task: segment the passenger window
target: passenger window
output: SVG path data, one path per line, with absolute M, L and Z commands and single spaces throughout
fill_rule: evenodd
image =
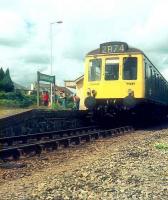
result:
M 149 78 L 148 77 L 148 67 L 146 62 L 145 64 L 145 79 Z
M 125 57 L 123 60 L 123 80 L 136 80 L 137 78 L 137 58 L 133 57 Z
M 154 71 L 154 79 L 155 89 L 156 87 L 157 78 L 156 75 L 156 71 Z
M 119 78 L 119 60 L 118 58 L 114 58 L 112 59 L 108 59 L 106 60 L 105 69 L 105 80 L 118 80 Z
M 93 59 L 95 60 L 90 60 L 89 65 L 89 76 L 88 80 L 91 81 L 96 81 L 101 79 L 101 59 Z
M 156 77 L 157 81 L 157 90 L 159 87 L 159 80 L 160 78 L 158 73 Z
M 150 68 L 150 80 L 152 86 L 153 78 L 153 73 L 151 65 Z

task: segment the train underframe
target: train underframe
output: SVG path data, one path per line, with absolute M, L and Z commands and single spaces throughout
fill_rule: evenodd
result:
M 113 121 L 114 127 L 118 124 L 122 124 L 131 123 L 129 124 L 136 123 L 143 124 L 151 122 L 162 121 L 166 119 L 168 112 L 168 106 L 161 104 L 157 103 L 154 101 L 149 100 L 145 99 L 137 99 L 127 98 L 127 97 L 123 99 L 95 99 L 95 101 L 91 100 L 94 102 L 94 106 L 89 108 L 92 111 L 94 120 L 100 121 L 98 122 L 100 123 L 109 124 Z

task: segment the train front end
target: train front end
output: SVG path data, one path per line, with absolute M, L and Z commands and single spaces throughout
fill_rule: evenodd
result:
M 137 49 L 131 48 L 124 42 L 108 42 L 100 45 L 100 48 L 93 51 L 88 54 L 85 59 L 84 87 L 84 91 L 85 103 L 86 108 L 93 110 L 94 109 L 128 110 L 133 108 L 137 105 L 139 101 L 144 98 L 145 91 L 144 90 L 144 71 L 143 52 Z

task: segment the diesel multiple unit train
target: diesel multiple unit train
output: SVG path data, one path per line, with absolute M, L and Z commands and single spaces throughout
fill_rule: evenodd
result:
M 127 43 L 123 42 L 108 42 L 106 43 L 100 44 L 100 48 L 92 51 L 87 54 L 85 60 L 84 87 L 84 91 L 85 105 L 88 109 L 93 110 L 106 111 L 110 113 L 127 111 L 140 113 L 144 115 L 150 114 L 151 116 L 152 113 L 158 116 L 164 115 L 167 111 L 168 103 L 168 83 L 158 70 L 144 53 L 144 52 L 136 48 L 130 47 Z

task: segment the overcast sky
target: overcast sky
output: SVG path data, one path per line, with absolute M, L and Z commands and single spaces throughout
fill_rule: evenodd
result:
M 72 80 L 83 74 L 84 68 L 84 58 L 86 53 L 94 49 L 98 48 L 100 43 L 111 41 L 124 41 L 133 46 L 142 49 L 168 81 L 168 0 L 143 0 L 139 1 L 133 0 L 105 0 L 101 1 L 97 0 L 0 0 L 0 64 L 4 69 L 9 68 L 11 73 L 11 77 L 16 82 L 28 86 L 36 80 L 36 74 L 37 70 L 43 73 L 50 74 L 50 23 L 62 20 L 63 24 L 55 24 L 52 26 L 53 30 L 52 34 L 53 38 L 53 72 L 56 76 L 56 84 L 63 84 L 63 80 L 71 79 Z

